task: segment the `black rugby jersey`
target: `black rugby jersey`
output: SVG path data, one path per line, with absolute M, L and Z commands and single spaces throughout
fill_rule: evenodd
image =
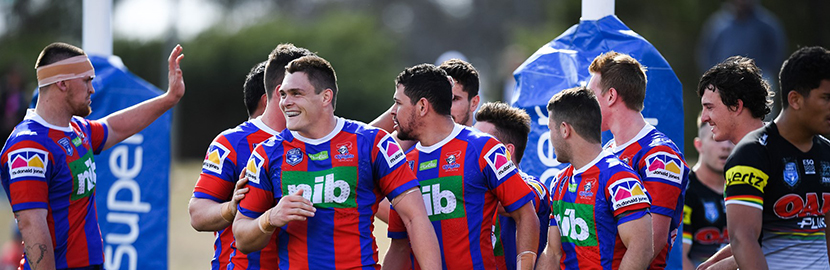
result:
M 695 265 L 703 262 L 716 252 L 724 245 L 728 243 L 728 236 L 724 200 L 723 194 L 716 192 L 705 185 L 697 178 L 695 172 L 690 172 L 689 177 L 689 187 L 686 192 L 686 196 L 684 204 L 683 229 L 683 243 L 692 245 L 688 256 Z

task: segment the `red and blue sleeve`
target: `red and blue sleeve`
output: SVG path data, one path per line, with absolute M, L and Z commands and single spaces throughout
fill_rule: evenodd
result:
M 608 181 L 606 190 L 604 192 L 607 202 L 611 203 L 610 207 L 616 220 L 618 226 L 627 222 L 638 219 L 649 213 L 650 201 L 648 191 L 643 186 L 641 182 L 633 172 L 624 171 L 620 171 L 613 174 Z
M 10 145 L 0 159 L 2 162 L 3 174 L 8 173 L 8 183 L 3 183 L 6 187 L 13 213 L 14 212 L 30 209 L 43 208 L 48 208 L 49 198 L 49 177 L 54 165 L 54 157 L 44 146 L 37 142 L 29 140 L 22 140 L 17 142 L 9 141 Z
M 638 163 L 640 179 L 651 196 L 651 212 L 670 217 L 674 215 L 680 197 L 683 193 L 682 182 L 688 177 L 689 169 L 680 155 L 669 147 L 661 145 L 650 149 Z
M 201 172 L 193 193 L 193 198 L 208 199 L 218 202 L 224 202 L 230 199 L 239 176 L 236 172 L 237 165 L 236 164 L 237 154 L 235 149 L 224 135 L 218 135 L 210 145 L 205 156 Z
M 103 150 L 105 144 L 108 138 L 108 129 L 107 125 L 103 122 L 94 120 L 88 120 L 81 118 L 77 118 L 81 124 L 85 126 L 84 132 L 89 132 L 86 134 L 90 139 L 90 143 L 94 154 L 100 154 Z
M 528 186 L 521 177 L 515 165 L 510 159 L 506 147 L 496 140 L 491 138 L 486 144 L 482 151 L 483 155 L 478 158 L 480 169 L 481 167 L 487 183 L 507 212 L 511 212 L 516 210 L 533 200 L 534 195 Z
M 257 218 L 263 213 L 274 206 L 276 204 L 274 182 L 279 182 L 279 179 L 271 179 L 268 172 L 272 161 L 275 167 L 281 164 L 268 159 L 267 150 L 273 150 L 273 148 L 265 148 L 262 143 L 256 147 L 248 160 L 246 168 L 246 175 L 248 182 L 249 191 L 243 199 L 239 201 L 238 212 L 250 218 Z M 282 196 L 280 188 L 280 192 L 279 197 Z
M 390 207 L 390 210 L 388 220 L 389 220 L 387 232 L 387 237 L 394 239 L 403 239 L 408 237 L 405 225 L 399 215 L 393 207 Z
M 372 150 L 373 169 L 376 177 L 375 177 L 382 193 L 385 194 L 390 202 L 396 197 L 411 188 L 419 186 L 416 176 L 407 166 L 406 156 L 394 138 L 383 130 L 379 130 L 375 138 Z

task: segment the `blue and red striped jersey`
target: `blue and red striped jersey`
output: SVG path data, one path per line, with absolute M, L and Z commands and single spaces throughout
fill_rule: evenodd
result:
M 505 269 L 512 270 L 516 269 L 516 258 L 518 254 L 516 243 L 516 222 L 510 217 L 497 214 L 494 229 L 494 252 L 499 270 Z M 540 255 L 546 246 L 548 237 L 548 227 L 551 210 L 551 200 L 548 191 L 549 189 L 535 177 L 527 174 L 519 170 L 520 175 L 525 182 L 531 189 L 535 195 L 532 200 L 540 225 L 539 246 L 536 253 Z
M 443 269 L 496 269 L 496 263 L 493 251 L 492 227 L 498 201 L 502 204 L 506 211 L 511 212 L 523 206 L 534 198 L 534 194 L 520 176 L 505 147 L 491 136 L 456 124 L 451 134 L 439 143 L 426 147 L 418 143 L 407 154 L 411 169 L 415 172 L 419 180 L 428 216 L 434 227 L 442 253 Z M 393 208 L 390 212 L 388 234 L 392 238 L 407 238 L 406 230 L 400 217 Z M 413 268 L 417 268 L 417 262 L 413 261 Z
M 219 203 L 230 202 L 235 185 L 255 146 L 278 133 L 263 123 L 261 117 L 245 122 L 234 128 L 224 131 L 215 138 L 207 149 L 201 173 L 193 192 L 193 198 L 208 199 Z M 215 233 L 214 254 L 211 263 L 211 270 L 260 269 L 276 269 L 276 265 L 264 262 L 276 260 L 276 242 L 271 243 L 262 250 L 248 254 L 244 254 L 235 250 L 235 244 L 231 225 Z M 276 233 L 271 239 L 276 240 Z
M 617 144 L 613 139 L 606 144 L 605 149 L 610 150 L 637 172 L 650 195 L 652 204 L 651 209 L 652 213 L 670 217 L 671 221 L 666 245 L 651 264 L 649 269 L 664 269 L 666 265 L 666 257 L 671 248 L 678 233 L 678 229 L 682 220 L 684 200 L 684 195 L 689 183 L 688 176 L 690 171 L 680 150 L 666 135 L 657 130 L 647 123 L 636 136 L 628 142 L 623 144 Z
M 257 146 L 247 163 L 247 172 L 250 190 L 239 205 L 239 213 L 251 218 L 257 218 L 263 213 L 277 204 L 281 197 L 303 190 L 303 196 L 311 201 L 317 210 L 315 216 L 304 221 L 293 221 L 277 230 L 278 259 L 269 263 L 277 264 L 280 269 L 359 269 L 372 268 L 379 269 L 377 247 L 373 234 L 373 222 L 378 203 L 385 196 L 391 200 L 407 190 L 419 187 L 414 175 L 406 166 L 406 156 L 392 136 L 382 130 L 354 121 L 337 118 L 337 125 L 331 133 L 319 139 L 309 139 L 287 130 Z
M 95 203 L 96 167 L 93 155 L 101 152 L 108 137 L 108 127 L 101 122 L 88 120 L 78 117 L 72 117 L 69 126 L 61 127 L 49 124 L 31 109 L 22 122 L 17 125 L 4 146 L 0 158 L 0 178 L 14 212 L 31 209 L 43 208 L 48 209 L 47 222 L 52 239 L 57 269 L 83 267 L 103 264 L 103 243 L 98 223 Z M 29 269 L 29 265 L 24 262 L 24 269 Z
M 618 269 L 623 256 L 627 250 L 619 235 L 618 226 L 626 222 L 638 219 L 649 213 L 649 194 L 643 187 L 636 173 L 629 167 L 609 152 L 603 151 L 592 162 L 576 170 L 569 164 L 554 180 L 551 188 L 552 210 L 549 226 L 558 226 L 561 236 L 562 257 L 560 263 L 561 269 Z

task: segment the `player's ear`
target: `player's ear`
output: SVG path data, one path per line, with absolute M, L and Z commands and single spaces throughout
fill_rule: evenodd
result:
M 471 111 L 475 111 L 477 109 L 480 102 L 480 97 L 478 94 L 471 99 L 470 105 L 470 109 Z
M 698 137 L 695 137 L 693 141 L 694 146 L 696 149 L 699 154 L 701 152 L 702 144 L 702 139 Z
M 789 91 L 787 95 L 787 99 L 786 102 L 788 102 L 789 107 L 793 108 L 795 110 L 800 110 L 803 104 L 802 103 L 804 99 L 804 98 L 801 94 L 796 91 Z
M 608 105 L 609 106 L 613 105 L 619 99 L 617 90 L 615 88 L 611 87 L 612 88 L 609 88 L 603 96 L 603 97 L 606 101 Z
M 425 97 L 421 97 L 416 104 L 416 109 L 418 113 L 419 116 L 425 116 L 427 113 L 430 107 L 430 105 L 426 98 Z
M 323 96 L 323 101 L 325 106 L 329 106 L 333 102 L 334 94 L 333 90 L 329 88 L 327 88 L 322 92 Z
M 504 144 L 506 148 L 510 155 L 510 156 L 514 156 L 515 154 L 515 145 L 511 143 L 506 143 L 508 144 Z
M 559 129 L 560 135 L 563 139 L 567 139 L 572 133 L 571 127 L 568 123 L 564 122 L 562 122 L 560 123 L 560 127 Z

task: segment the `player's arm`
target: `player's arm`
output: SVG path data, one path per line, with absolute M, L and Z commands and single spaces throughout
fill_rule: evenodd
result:
M 402 238 L 400 239 L 391 239 L 390 245 L 384 258 L 384 263 L 382 266 L 382 270 L 402 270 L 411 268 L 410 252 L 411 252 L 410 242 L 408 238 Z M 440 267 L 440 256 L 439 258 L 439 269 Z
M 539 221 L 532 203 L 528 202 L 519 208 L 509 213 L 516 223 L 516 242 L 517 254 L 517 266 L 521 266 L 521 268 L 517 267 L 517 269 L 533 269 L 536 261 L 536 252 L 538 248 L 539 234 L 540 234 L 539 229 L 540 228 Z
M 537 270 L 560 270 L 560 261 L 562 256 L 561 241 L 561 235 L 558 226 L 548 226 L 548 239 L 547 244 L 538 261 Z
M 433 227 L 427 216 L 420 188 L 416 186 L 404 192 L 392 199 L 391 203 L 402 220 L 411 241 L 412 249 L 421 269 L 441 269 L 442 265 L 441 260 L 441 256 L 438 241 Z
M 683 270 L 694 270 L 695 266 L 694 265 L 689 258 L 689 254 L 693 241 L 692 237 L 694 230 L 691 222 L 691 218 L 693 209 L 689 202 L 692 201 L 692 195 L 687 190 L 683 211 L 683 221 L 682 250 L 682 264 Z
M 107 149 L 147 127 L 149 125 L 168 110 L 178 103 L 185 92 L 185 86 L 182 73 L 180 66 L 180 62 L 184 57 L 181 46 L 177 45 L 172 51 L 168 59 L 168 78 L 169 82 L 168 91 L 164 94 L 111 114 L 101 120 L 108 128 L 108 138 L 104 145 L 103 149 Z
M 394 132 L 394 121 L 392 115 L 391 116 L 392 107 L 391 107 L 385 111 L 375 119 L 368 124 L 370 125 L 379 128 L 389 133 Z
M 651 219 L 652 223 L 653 236 L 652 234 L 654 252 L 651 259 L 654 260 L 665 247 L 667 244 L 670 224 L 671 222 L 671 217 L 659 214 L 653 214 Z
M 683 270 L 694 270 L 695 268 L 688 256 L 692 245 L 684 242 L 682 246 L 683 249 L 682 254 L 682 258 Z
M 733 254 L 737 262 L 741 269 L 769 269 L 758 241 L 762 227 L 762 210 L 757 208 L 738 204 L 729 204 L 726 206 L 727 218 L 727 227 L 729 228 L 730 242 Z
M 232 224 L 236 215 L 238 202 L 243 198 L 249 189 L 244 185 L 248 182 L 245 176 L 246 172 L 244 168 L 239 179 L 236 183 L 232 197 L 230 201 L 220 203 L 209 199 L 192 197 L 189 203 L 188 208 L 191 219 L 191 226 L 198 231 L 218 231 L 226 228 Z
M 277 228 L 282 227 L 293 221 L 303 221 L 313 216 L 316 211 L 311 202 L 302 196 L 303 190 L 299 189 L 296 193 L 282 197 L 276 205 L 256 218 L 252 218 L 246 215 L 237 215 L 233 225 L 233 231 L 238 250 L 246 254 L 260 250 L 267 245 L 271 235 Z
M 388 199 L 384 198 L 378 205 L 378 209 L 375 215 L 379 220 L 383 222 L 388 224 L 389 222 L 389 217 L 390 207 L 391 205 Z
M 34 208 L 15 212 L 15 216 L 18 222 L 18 227 L 21 233 L 24 244 L 25 252 L 27 255 L 27 262 L 31 269 L 56 269 L 55 260 L 54 249 L 47 222 L 47 218 L 48 210 L 44 208 Z
M 652 246 L 653 242 L 652 239 L 653 233 L 651 232 L 652 226 L 651 215 L 646 214 L 638 218 L 618 225 L 618 230 L 620 238 L 627 250 L 623 256 L 619 269 L 646 269 L 652 260 L 654 250 Z

